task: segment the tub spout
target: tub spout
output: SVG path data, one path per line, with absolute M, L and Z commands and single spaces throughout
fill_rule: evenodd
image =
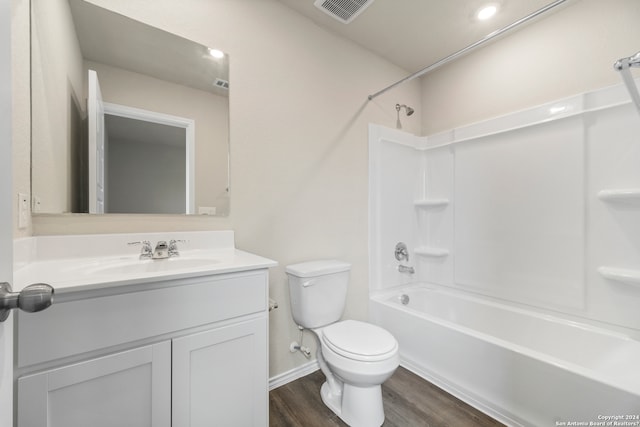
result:
M 415 270 L 414 267 L 410 266 L 406 266 L 401 264 L 398 266 L 398 270 L 400 273 L 415 274 Z

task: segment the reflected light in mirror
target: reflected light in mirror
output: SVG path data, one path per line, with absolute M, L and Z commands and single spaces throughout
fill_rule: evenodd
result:
M 218 59 L 220 59 L 224 57 L 224 52 L 221 51 L 217 49 L 210 48 L 209 51 L 210 55 L 215 58 Z

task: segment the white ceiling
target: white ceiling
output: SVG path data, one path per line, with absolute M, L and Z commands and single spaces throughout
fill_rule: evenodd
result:
M 430 65 L 549 4 L 552 0 L 376 0 L 349 24 L 345 24 L 333 18 L 314 6 L 314 0 L 276 0 L 291 9 L 305 16 L 318 25 L 368 49 L 411 73 Z M 79 0 L 69 0 L 82 50 L 87 59 L 110 64 L 183 84 L 204 89 L 217 77 L 228 80 L 228 63 L 226 58 L 218 64 L 205 54 L 205 47 L 145 25 Z M 477 21 L 474 14 L 483 4 L 494 3 L 499 5 L 501 11 L 490 21 Z M 142 41 L 152 39 L 159 40 L 162 48 L 157 49 L 147 43 L 133 43 L 130 38 Z M 167 55 L 178 54 L 180 58 L 170 58 L 175 67 L 168 70 L 163 66 L 168 62 Z M 226 92 L 213 88 L 216 93 L 226 96 Z M 143 51 L 135 50 L 136 46 L 144 46 Z M 564 6 L 553 8 L 552 14 Z
M 376 0 L 349 24 L 345 24 L 333 18 L 314 6 L 314 0 L 277 0 L 288 7 L 306 16 L 317 24 L 370 50 L 382 57 L 412 73 L 432 64 L 445 57 L 526 16 L 551 3 L 551 0 Z M 500 7 L 499 13 L 490 21 L 479 21 L 474 17 L 477 10 L 486 3 L 497 3 Z M 553 13 L 564 6 L 559 6 L 547 13 Z

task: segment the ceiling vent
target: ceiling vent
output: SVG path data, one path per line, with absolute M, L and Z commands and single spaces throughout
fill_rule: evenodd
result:
M 375 0 L 315 0 L 314 5 L 324 12 L 343 23 L 348 24 L 367 8 Z
M 229 89 L 229 82 L 225 80 L 218 78 L 215 79 L 214 85 L 217 87 L 225 89 Z

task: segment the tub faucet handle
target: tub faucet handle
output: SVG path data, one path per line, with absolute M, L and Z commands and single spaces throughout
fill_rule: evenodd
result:
M 396 260 L 400 261 L 400 262 L 409 260 L 409 254 L 408 249 L 406 244 L 402 242 L 398 242 L 395 248 L 395 256 Z

